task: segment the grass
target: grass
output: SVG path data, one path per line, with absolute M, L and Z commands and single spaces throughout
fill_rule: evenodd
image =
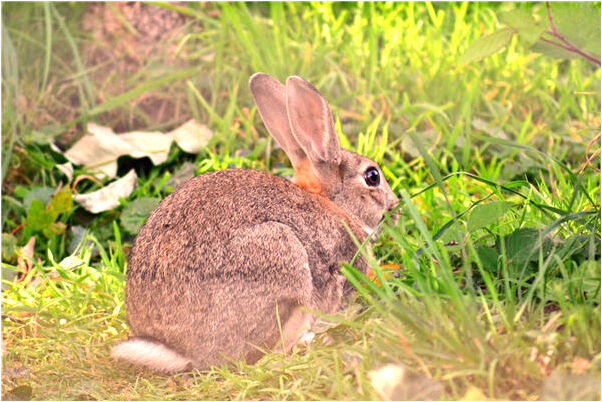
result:
M 85 17 L 85 4 L 2 4 L 2 175 L 3 289 L 2 294 L 3 398 L 40 399 L 380 399 L 368 373 L 387 363 L 401 363 L 419 378 L 429 378 L 443 386 L 440 399 L 458 399 L 477 389 L 480 399 L 533 399 L 567 390 L 569 397 L 600 398 L 600 158 L 583 163 L 598 146 L 587 147 L 600 131 L 600 71 L 583 60 L 560 61 L 532 53 L 514 39 L 509 48 L 475 64 L 457 62 L 469 43 L 498 27 L 498 11 L 528 5 L 471 3 L 275 3 L 191 4 L 185 8 L 161 3 L 147 7 L 166 7 L 187 16 L 179 29 L 159 39 L 151 52 L 123 76 L 105 66 L 126 64 L 126 55 L 113 54 L 108 60 L 93 64 L 94 37 L 76 22 Z M 378 161 L 402 203 L 398 225 L 387 225 L 374 247 L 377 260 L 373 264 L 380 286 L 345 266 L 344 272 L 359 290 L 352 309 L 322 320 L 332 323 L 313 345 L 298 348 L 290 357 L 272 352 L 253 367 L 241 362 L 208 371 L 165 377 L 110 361 L 109 346 L 128 335 L 123 302 L 124 271 L 133 235 L 121 226 L 120 216 L 126 204 L 145 196 L 164 197 L 171 188 L 163 186 L 185 161 L 196 163 L 196 174 L 232 166 L 265 169 L 282 176 L 292 172 L 284 156 L 272 144 L 253 106 L 246 80 L 256 70 L 281 78 L 297 74 L 316 85 L 331 103 L 343 144 Z M 98 122 L 120 130 L 172 128 L 192 116 L 214 129 L 214 139 L 195 157 L 173 148 L 168 163 L 155 167 L 137 163 L 138 188 L 118 209 L 92 216 L 74 205 L 57 217 L 56 232 L 33 231 L 28 204 L 35 197 L 49 204 L 52 190 L 66 179 L 53 167 L 64 160 L 47 145 L 55 135 L 60 145 L 83 133 L 86 121 Z M 27 273 L 10 252 L 9 232 L 20 248 L 35 235 L 34 263 Z M 157 121 L 155 106 L 168 99 L 175 113 Z M 595 382 L 576 391 L 566 384 L 579 383 L 572 375 Z M 106 40 L 105 49 L 117 48 L 117 41 L 134 40 L 125 36 Z M 378 264 L 401 267 L 396 278 Z M 130 34 L 141 27 L 124 24 L 123 15 L 117 19 Z M 80 193 L 94 189 L 95 184 L 81 183 Z M 86 229 L 76 249 L 73 237 Z

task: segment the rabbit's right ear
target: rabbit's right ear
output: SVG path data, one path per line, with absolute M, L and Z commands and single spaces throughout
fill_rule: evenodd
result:
M 250 78 L 249 85 L 259 112 L 266 127 L 271 135 L 284 150 L 291 162 L 295 170 L 299 169 L 307 158 L 305 153 L 293 135 L 291 131 L 289 120 L 286 107 L 286 89 L 284 85 L 272 76 L 264 73 L 255 73 Z
M 317 168 L 321 165 L 338 166 L 341 161 L 341 151 L 331 111 L 327 101 L 315 87 L 300 77 L 291 76 L 286 79 L 286 104 L 291 128 L 294 136 L 305 152 L 312 165 Z

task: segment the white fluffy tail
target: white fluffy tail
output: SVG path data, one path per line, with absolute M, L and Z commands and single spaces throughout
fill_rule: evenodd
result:
M 116 359 L 124 360 L 134 364 L 141 365 L 154 370 L 166 373 L 174 373 L 192 369 L 192 360 L 185 357 L 175 351 L 162 343 L 155 341 L 136 337 L 132 337 L 115 345 L 111 351 L 111 356 Z

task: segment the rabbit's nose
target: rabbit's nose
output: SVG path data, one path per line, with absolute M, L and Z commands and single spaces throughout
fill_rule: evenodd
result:
M 387 210 L 390 212 L 394 210 L 399 204 L 399 200 L 396 196 L 391 190 L 387 195 L 387 202 L 388 206 Z

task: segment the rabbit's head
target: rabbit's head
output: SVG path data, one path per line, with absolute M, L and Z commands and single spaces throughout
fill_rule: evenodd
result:
M 383 218 L 385 212 L 390 212 L 397 206 L 398 200 L 386 181 L 378 164 L 367 158 L 340 147 L 331 112 L 328 103 L 315 87 L 298 76 L 287 77 L 286 86 L 267 74 L 257 73 L 250 78 L 250 87 L 260 114 L 269 132 L 283 149 L 292 163 L 294 169 L 293 182 L 309 192 L 320 194 L 330 199 L 342 209 L 359 220 L 367 233 L 371 233 Z

